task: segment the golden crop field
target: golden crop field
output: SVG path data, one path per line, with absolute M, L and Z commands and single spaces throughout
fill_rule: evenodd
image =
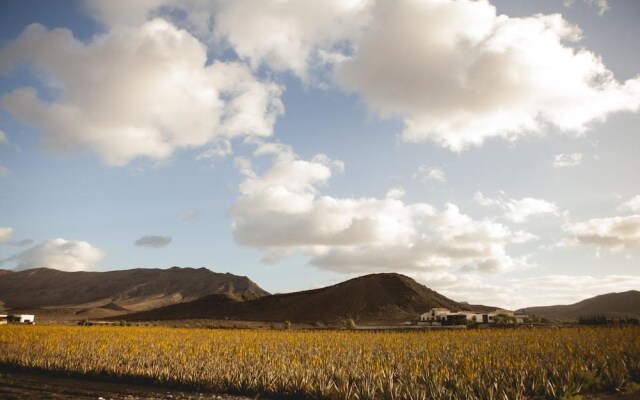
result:
M 486 330 L 419 332 L 297 331 L 217 330 L 138 327 L 50 327 L 9 325 L 0 327 L 0 365 L 135 378 L 163 383 L 187 385 L 226 393 L 265 394 L 324 399 L 493 399 L 562 398 L 584 391 L 614 391 L 636 386 L 640 380 L 640 328 L 599 328 Z

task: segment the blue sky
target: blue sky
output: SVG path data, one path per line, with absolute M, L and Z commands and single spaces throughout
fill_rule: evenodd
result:
M 47 267 L 69 270 L 101 270 L 182 266 L 247 275 L 271 293 L 326 286 L 365 273 L 399 271 L 454 299 L 510 307 L 574 302 L 596 294 L 640 288 L 640 157 L 640 44 L 640 5 L 635 1 L 506 1 L 384 0 L 284 1 L 161 0 L 124 3 L 98 0 L 44 2 L 6 0 L 0 8 L 0 269 Z

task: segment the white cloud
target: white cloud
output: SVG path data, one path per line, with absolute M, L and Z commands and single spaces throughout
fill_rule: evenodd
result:
M 283 110 L 279 97 L 282 90 L 277 84 L 257 80 L 248 68 L 240 63 L 215 61 L 207 63 L 207 47 L 185 30 L 180 30 L 160 18 L 135 27 L 120 27 L 93 38 L 87 43 L 79 42 L 68 29 L 49 30 L 36 24 L 30 26 L 13 42 L 0 51 L 0 62 L 9 65 L 28 64 L 41 82 L 48 87 L 51 100 L 31 87 L 20 88 L 1 97 L 1 105 L 17 117 L 40 128 L 45 134 L 47 147 L 67 152 L 88 149 L 98 153 L 107 165 L 121 166 L 138 157 L 160 160 L 167 158 L 178 148 L 195 147 L 238 136 L 270 136 L 276 118 Z
M 166 8 L 175 2 L 171 0 L 138 0 L 126 4 L 126 6 L 110 0 L 85 0 L 82 4 L 86 12 L 107 28 L 111 28 L 115 26 L 135 26 L 143 23 L 153 16 L 157 16 L 162 8 Z
M 308 70 L 316 64 L 331 63 L 341 59 L 338 45 L 357 34 L 363 20 L 362 13 L 367 1 L 354 1 L 332 0 L 317 2 L 285 1 L 269 0 L 258 2 L 248 0 L 220 1 L 216 13 L 213 33 L 216 38 L 227 41 L 240 57 L 247 60 L 255 67 L 266 63 L 270 68 L 281 71 L 289 70 L 301 77 L 305 77 Z
M 135 245 L 139 247 L 157 248 L 161 248 L 165 247 L 171 243 L 172 238 L 168 236 L 146 235 L 135 241 Z
M 559 216 L 559 210 L 556 204 L 545 200 L 528 197 L 520 199 L 507 199 L 502 195 L 494 199 L 487 197 L 482 192 L 476 192 L 473 199 L 479 204 L 483 206 L 497 206 L 505 211 L 504 217 L 515 223 L 522 223 L 527 221 L 530 217 L 548 214 Z
M 223 159 L 231 155 L 233 151 L 230 141 L 226 140 L 219 140 L 212 144 L 210 148 L 196 156 L 196 160 L 215 159 Z
M 630 199 L 621 205 L 618 209 L 621 210 L 629 210 L 635 212 L 640 212 L 640 195 L 636 195 L 636 196 Z
M 4 131 L 0 130 L 0 144 L 5 143 L 7 140 L 6 135 Z
M 413 179 L 418 179 L 425 183 L 430 181 L 442 183 L 446 182 L 446 175 L 443 169 L 436 167 L 428 167 L 421 164 L 413 175 Z
M 554 159 L 553 166 L 557 168 L 568 167 L 573 167 L 578 165 L 582 163 L 584 156 L 582 153 L 573 153 L 567 154 L 563 153 L 561 154 L 555 155 Z
M 588 4 L 597 6 L 599 15 L 603 15 L 604 13 L 610 9 L 610 7 L 608 3 L 608 0 L 583 0 L 584 2 Z M 575 4 L 575 0 L 564 0 L 564 4 L 566 7 L 570 7 L 574 2 Z
M 565 244 L 574 245 L 592 245 L 602 248 L 606 248 L 617 251 L 624 250 L 640 250 L 640 215 L 631 215 L 623 217 L 616 217 L 597 219 L 593 219 L 583 222 L 564 224 L 563 229 L 572 236 L 565 241 Z
M 553 125 L 563 132 L 584 133 L 592 123 L 604 120 L 611 113 L 622 111 L 637 111 L 640 107 L 640 77 L 618 83 L 599 57 L 589 51 L 571 46 L 581 35 L 578 28 L 571 25 L 558 14 L 515 18 L 496 14 L 495 8 L 487 1 L 402 0 L 389 2 L 377 2 L 369 26 L 355 42 L 354 56 L 337 67 L 338 81 L 347 89 L 361 94 L 367 104 L 381 116 L 401 117 L 404 121 L 403 139 L 410 142 L 432 141 L 455 151 L 482 144 L 487 138 L 500 137 L 514 140 L 525 135 L 542 134 L 546 125 Z
M 386 198 L 390 199 L 394 199 L 398 200 L 403 198 L 404 197 L 406 193 L 403 187 L 395 187 L 389 190 L 388 190 L 386 194 Z
M 501 307 L 513 310 L 526 307 L 565 304 L 572 304 L 590 297 L 606 293 L 636 290 L 640 287 L 640 276 L 622 275 L 605 275 L 601 276 L 585 275 L 551 275 L 528 278 L 508 279 L 503 279 L 499 276 L 470 274 L 466 275 L 443 273 L 425 273 L 412 275 L 415 279 L 429 287 L 457 301 L 466 301 L 472 304 L 481 304 Z
M 491 206 L 498 205 L 499 201 L 488 197 L 486 196 L 481 192 L 476 192 L 474 195 L 474 199 L 479 205 L 484 206 Z
M 177 215 L 178 219 L 182 220 L 183 221 L 196 221 L 200 216 L 199 212 L 197 210 L 190 208 L 189 208 L 179 212 Z
M 13 256 L 5 261 L 14 262 L 16 270 L 21 270 L 33 268 L 50 268 L 67 271 L 77 271 L 90 270 L 99 264 L 105 258 L 106 253 L 102 250 L 84 241 L 69 240 L 58 238 L 48 240 Z
M 536 239 L 533 235 L 520 231 L 513 231 L 503 225 L 487 219 L 475 220 L 461 213 L 455 205 L 449 204 L 441 211 L 426 203 L 409 204 L 402 201 L 403 189 L 394 187 L 384 198 L 338 198 L 321 194 L 320 188 L 328 183 L 333 171 L 341 171 L 344 164 L 331 160 L 326 155 L 317 155 L 309 161 L 299 159 L 287 145 L 262 144 L 256 150 L 255 155 L 271 155 L 274 159 L 273 164 L 260 175 L 246 159 L 238 159 L 236 165 L 245 177 L 239 188 L 240 194 L 231 211 L 235 241 L 241 245 L 257 248 L 265 252 L 265 261 L 272 262 L 297 252 L 310 256 L 312 264 L 325 269 L 343 272 L 416 271 L 447 270 L 461 268 L 486 272 L 497 272 L 527 267 L 526 259 L 514 259 L 506 253 L 506 245 Z
M 519 200 L 511 199 L 509 201 L 506 205 L 508 210 L 505 215 L 505 217 L 514 222 L 519 223 L 527 221 L 531 216 L 549 214 L 558 215 L 558 207 L 553 203 L 545 200 L 532 198 L 524 198 Z
M 11 227 L 0 227 L 0 244 L 5 244 L 10 242 L 13 232 L 13 228 Z
M 383 117 L 401 117 L 404 121 L 403 139 L 414 142 L 429 140 L 456 151 L 482 144 L 487 138 L 500 137 L 513 140 L 526 135 L 540 135 L 549 124 L 563 131 L 582 134 L 594 123 L 605 120 L 609 114 L 621 111 L 637 111 L 640 107 L 640 77 L 619 83 L 598 56 L 573 44 L 580 39 L 581 32 L 557 14 L 515 18 L 496 14 L 495 8 L 487 1 L 400 0 L 395 2 L 367 0 L 310 2 L 268 0 L 257 2 L 246 0 L 167 0 L 138 2 L 129 10 L 113 1 L 93 0 L 87 6 L 93 16 L 109 27 L 133 26 L 157 15 L 172 20 L 206 42 L 218 53 L 226 45 L 255 69 L 263 65 L 274 71 L 290 71 L 304 80 L 315 75 L 322 77 L 333 70 L 341 87 L 360 93 L 368 105 Z M 586 0 L 605 10 L 608 6 L 604 0 Z
M 408 237 L 405 241 L 385 243 L 368 243 L 357 246 L 335 246 L 313 257 L 312 264 L 325 268 L 338 271 L 372 272 L 389 270 L 405 272 L 420 271 L 446 271 L 458 269 L 488 273 L 494 273 L 527 268 L 531 266 L 525 257 L 513 258 L 506 253 L 507 244 L 520 243 L 537 239 L 533 235 L 520 231 L 514 232 L 505 226 L 486 219 L 475 220 L 461 213 L 455 205 L 449 203 L 443 211 L 434 210 L 433 215 L 411 215 L 416 221 L 407 222 L 414 234 Z M 407 208 L 417 206 L 402 204 Z
M 348 41 L 357 34 L 366 19 L 368 2 L 364 0 L 328 0 L 319 2 L 264 0 L 259 2 L 248 0 L 177 0 L 137 1 L 129 8 L 108 0 L 90 0 L 86 7 L 90 14 L 107 26 L 129 26 L 139 24 L 152 17 L 159 15 L 187 28 L 197 36 L 217 47 L 229 47 L 242 59 L 247 61 L 254 69 L 264 64 L 275 71 L 290 71 L 302 78 L 307 78 L 310 71 L 332 65 L 344 58 L 343 53 Z
M 14 246 L 20 246 L 18 247 L 30 245 L 34 242 L 30 239 L 14 240 L 13 235 L 14 229 L 11 227 L 0 227 L 0 244 L 4 244 Z M 0 262 L 1 264 L 1 259 Z

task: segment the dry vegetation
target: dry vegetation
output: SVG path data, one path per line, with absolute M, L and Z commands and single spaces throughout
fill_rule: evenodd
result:
M 122 327 L 67 327 L 1 326 L 0 331 L 0 365 L 85 374 L 100 374 L 205 388 L 220 392 L 336 399 L 485 399 L 566 398 L 584 391 L 623 391 L 637 386 L 640 381 L 640 328 L 592 328 L 391 333 L 344 331 L 285 331 L 217 330 Z

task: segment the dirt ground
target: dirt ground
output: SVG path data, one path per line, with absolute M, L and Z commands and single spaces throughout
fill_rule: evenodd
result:
M 582 395 L 582 400 L 640 400 L 640 393 L 625 394 L 621 393 L 619 394 L 596 394 Z
M 0 399 L 7 400 L 37 399 L 46 400 L 199 400 L 256 400 L 246 397 L 190 391 L 170 390 L 164 388 L 151 386 L 88 380 L 16 371 L 4 372 L 0 370 Z M 634 394 L 585 394 L 578 398 L 582 400 L 640 400 L 640 393 Z
M 250 400 L 249 398 L 215 394 L 172 390 L 150 386 L 86 380 L 72 378 L 20 372 L 0 372 L 0 399 L 7 400 L 39 399 L 46 400 L 163 400 Z

